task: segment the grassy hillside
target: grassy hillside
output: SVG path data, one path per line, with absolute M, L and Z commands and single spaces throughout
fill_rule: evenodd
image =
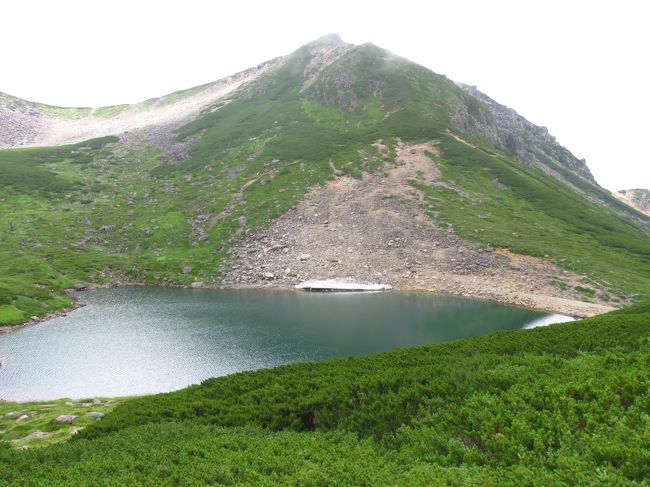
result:
M 38 447 L 55 443 L 69 439 L 78 429 L 83 428 L 97 421 L 94 416 L 86 413 L 100 413 L 104 414 L 116 406 L 122 399 L 117 398 L 107 399 L 93 399 L 74 401 L 63 399 L 45 402 L 25 402 L 19 403 L 0 401 L 0 442 L 5 442 L 13 448 Z M 60 415 L 72 415 L 77 416 L 73 424 L 55 421 Z
M 256 81 L 233 94 L 231 101 L 207 107 L 198 118 L 176 131 L 177 142 L 192 142 L 188 160 L 173 163 L 163 149 L 146 141 L 122 143 L 111 137 L 66 147 L 0 150 L 0 326 L 19 322 L 70 305 L 70 300 L 59 291 L 77 282 L 105 282 L 112 279 L 164 284 L 218 283 L 229 246 L 296 206 L 308 190 L 334 177 L 330 160 L 341 173 L 359 177 L 365 172 L 380 171 L 394 156 L 392 149 L 398 137 L 405 142 L 440 141 L 441 155 L 437 160 L 448 188 L 432 186 L 425 189 L 429 214 L 442 224 L 451 224 L 460 235 L 483 244 L 508 247 L 517 252 L 546 256 L 568 269 L 586 273 L 586 285 L 613 302 L 646 296 L 650 287 L 650 238 L 637 217 L 612 205 L 589 202 L 558 181 L 516 161 L 513 155 L 490 146 L 485 140 L 472 136 L 472 148 L 448 137 L 453 112 L 462 104 L 479 117 L 482 105 L 448 79 L 370 44 L 352 48 L 308 81 L 304 76 L 319 46 L 311 43 L 293 53 Z M 600 191 L 564 167 L 556 168 L 586 191 Z M 392 150 L 382 154 L 372 144 L 380 139 Z
M 602 290 L 601 298 L 615 302 L 626 296 L 646 296 L 650 287 L 650 238 L 631 221 L 620 218 L 613 208 L 594 204 L 574 192 L 564 184 L 540 171 L 522 165 L 497 152 L 476 150 L 449 136 L 439 136 L 441 157 L 432 156 L 447 181 L 454 185 L 421 187 L 428 197 L 429 211 L 432 217 L 443 224 L 450 224 L 459 235 L 484 245 L 506 248 L 518 253 L 540 257 L 548 256 L 565 268 L 586 275 L 584 282 Z
M 487 485 L 643 485 L 650 475 L 650 382 L 647 371 L 650 354 L 650 301 L 584 321 L 531 330 L 510 331 L 437 345 L 407 349 L 372 356 L 292 365 L 212 379 L 180 391 L 125 401 L 68 442 L 29 451 L 0 449 L 0 482 L 10 485 L 86 485 L 90 477 L 95 485 L 145 484 L 150 485 L 465 485 L 472 482 Z

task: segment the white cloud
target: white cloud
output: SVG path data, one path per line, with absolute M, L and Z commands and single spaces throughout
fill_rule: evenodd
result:
M 612 2 L 432 1 L 354 2 L 337 0 L 325 2 L 283 2 L 139 1 L 97 2 L 62 0 L 56 2 L 23 0 L 3 2 L 0 35 L 2 62 L 0 90 L 32 100 L 67 106 L 95 106 L 134 102 L 213 80 L 291 51 L 303 43 L 330 32 L 339 32 L 348 43 L 372 42 L 457 80 L 475 85 L 500 102 L 512 107 L 535 123 L 547 126 L 561 143 L 588 162 L 599 183 L 611 189 L 650 186 L 650 158 L 645 142 L 650 111 L 650 65 L 647 61 L 650 32 L 646 25 L 650 12 L 649 4 L 632 0 Z

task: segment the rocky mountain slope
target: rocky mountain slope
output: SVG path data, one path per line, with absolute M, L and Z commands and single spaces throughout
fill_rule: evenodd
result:
M 650 190 L 646 189 L 640 189 L 620 190 L 614 195 L 632 207 L 645 214 L 646 215 L 650 216 Z
M 71 304 L 59 291 L 77 282 L 143 282 L 172 285 L 292 286 L 303 278 L 340 277 L 383 281 L 403 289 L 436 289 L 587 316 L 639 297 L 650 289 L 650 220 L 596 185 L 585 164 L 556 143 L 548 132 L 477 92 L 371 44 L 357 46 L 344 43 L 336 36 L 326 36 L 282 57 L 221 81 L 136 105 L 98 109 L 61 109 L 5 97 L 0 98 L 0 142 L 6 147 L 0 153 L 0 323 L 15 323 Z
M 132 105 L 121 105 L 96 108 L 65 108 L 31 102 L 0 92 L 0 148 L 8 148 L 42 146 L 54 146 L 78 143 L 89 139 L 162 126 L 175 126 L 194 117 L 204 108 L 210 104 L 225 99 L 236 90 L 252 81 L 272 67 L 277 60 L 271 60 L 258 66 L 217 81 Z
M 561 168 L 568 169 L 589 182 L 596 183 L 585 161 L 577 159 L 571 152 L 558 144 L 555 138 L 548 132 L 547 128 L 534 125 L 512 109 L 498 103 L 480 91 L 474 86 L 459 84 L 461 88 L 482 104 L 477 104 L 473 101 L 459 106 L 454 118 L 454 122 L 463 132 L 476 134 L 484 137 L 493 145 L 510 151 L 522 162 L 538 167 L 550 175 L 563 180 Z

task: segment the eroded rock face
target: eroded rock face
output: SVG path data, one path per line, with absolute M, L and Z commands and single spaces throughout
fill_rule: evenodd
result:
M 3 99 L 2 93 L 0 93 L 0 148 L 5 147 L 17 147 L 30 145 L 34 144 L 44 122 L 44 116 L 37 111 L 28 109 L 24 111 L 18 106 L 12 103 L 7 99 Z
M 441 180 L 439 170 L 428 154 L 437 154 L 437 144 L 433 141 L 425 144 L 407 145 L 399 143 L 395 149 L 395 162 L 387 161 L 381 174 L 365 174 L 362 180 L 344 176 L 336 177 L 325 186 L 312 189 L 298 206 L 260 231 L 248 232 L 242 243 L 230 249 L 231 259 L 222 269 L 226 286 L 291 288 L 302 281 L 316 279 L 351 278 L 357 282 L 390 284 L 397 290 L 432 290 L 444 293 L 456 294 L 539 308 L 577 316 L 586 316 L 608 311 L 605 307 L 596 304 L 577 309 L 573 301 L 578 297 L 572 291 L 574 286 L 581 285 L 580 276 L 572 274 L 543 259 L 521 256 L 488 246 L 482 248 L 458 237 L 450 227 L 441 228 L 425 211 L 426 202 L 421 192 L 410 183 L 416 181 L 454 191 L 463 192 L 449 182 Z M 565 291 L 552 285 L 553 278 L 567 283 Z M 381 152 L 390 153 L 380 141 L 375 145 Z
M 481 251 L 445 229 L 440 229 L 422 209 L 423 195 L 409 183 L 415 180 L 427 184 L 445 184 L 438 180 L 440 173 L 427 154 L 437 154 L 436 143 L 410 145 L 400 144 L 396 148 L 396 162 L 388 163 L 384 174 L 366 174 L 362 180 L 346 177 L 338 177 L 323 188 L 314 188 L 296 209 L 275 221 L 265 230 L 248 235 L 243 245 L 232 250 L 233 261 L 239 262 L 225 276 L 226 284 L 281 285 L 289 287 L 308 279 L 352 278 L 361 282 L 380 282 L 404 288 L 423 287 L 438 273 L 448 271 L 460 274 L 480 273 L 488 269 L 498 269 L 507 263 L 502 256 Z M 387 152 L 388 148 L 378 142 L 378 148 Z
M 646 189 L 630 189 L 628 190 L 621 190 L 614 194 L 615 196 L 623 201 L 627 204 L 641 212 L 649 216 L 650 216 L 650 190 Z
M 478 134 L 489 140 L 491 144 L 508 150 L 514 153 L 521 162 L 538 167 L 558 179 L 565 179 L 545 161 L 549 159 L 555 163 L 571 171 L 592 183 L 596 183 L 585 161 L 577 158 L 569 151 L 560 145 L 545 127 L 537 126 L 527 120 L 512 109 L 498 103 L 474 87 L 458 83 L 458 85 L 470 96 L 482 102 L 481 106 L 465 103 L 459 104 L 453 116 L 454 125 L 463 132 Z

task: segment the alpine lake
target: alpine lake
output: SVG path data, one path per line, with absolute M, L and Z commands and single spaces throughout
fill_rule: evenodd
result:
M 63 316 L 0 335 L 0 400 L 18 401 L 138 395 L 171 391 L 217 376 L 289 363 L 370 354 L 398 348 L 434 343 L 510 329 L 525 328 L 572 320 L 567 317 L 463 298 L 424 293 L 381 292 L 377 293 L 317 293 L 286 291 L 189 289 L 150 287 L 127 287 L 86 291 L 78 295 L 82 307 Z

